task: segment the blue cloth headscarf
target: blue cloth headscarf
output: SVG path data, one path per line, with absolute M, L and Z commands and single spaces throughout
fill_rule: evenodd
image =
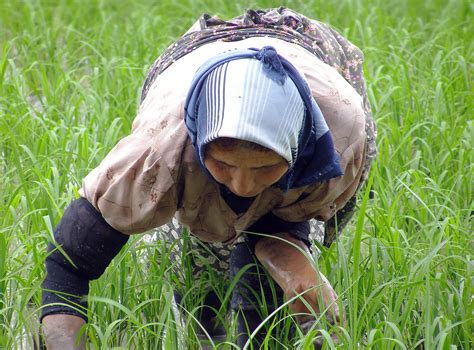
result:
M 289 169 L 275 185 L 285 191 L 330 179 L 342 175 L 338 156 L 335 151 L 330 131 L 305 79 L 289 61 L 279 55 L 273 47 L 267 46 L 260 49 L 240 49 L 220 54 L 206 61 L 197 71 L 192 81 L 185 103 L 185 123 L 195 149 L 198 162 L 205 173 L 212 179 L 213 177 L 204 166 L 205 148 L 207 144 L 220 137 L 230 137 L 253 142 L 275 151 L 288 161 Z

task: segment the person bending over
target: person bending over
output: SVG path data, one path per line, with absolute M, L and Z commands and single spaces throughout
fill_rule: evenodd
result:
M 241 347 L 249 341 L 248 336 L 261 322 L 259 303 L 252 300 L 266 271 L 277 284 L 281 299 L 266 306 L 271 310 L 284 301 L 302 294 L 287 306 L 303 330 L 307 331 L 321 312 L 330 323 L 343 322 L 343 311 L 338 309 L 337 296 L 328 280 L 317 270 L 310 254 L 313 233 L 324 237 L 324 244 L 329 245 L 354 212 L 356 194 L 365 180 L 375 153 L 375 128 L 371 115 L 361 68 L 363 57 L 361 51 L 328 26 L 285 8 L 249 11 L 227 22 L 204 14 L 189 31 L 159 57 L 150 70 L 142 90 L 141 103 L 130 134 L 118 142 L 100 164 L 85 177 L 79 198 L 70 204 L 54 232 L 55 243 L 50 243 L 45 265 L 47 272 L 43 285 L 43 305 L 42 323 L 48 349 L 84 348 L 84 342 L 74 345 L 79 329 L 87 320 L 87 315 L 79 310 L 88 306 L 83 297 L 89 292 L 89 281 L 99 278 L 131 234 L 159 230 L 161 240 L 169 242 L 178 241 L 178 251 L 190 246 L 194 254 L 205 259 L 214 253 L 210 266 L 227 277 L 235 277 L 243 267 L 253 266 L 244 273 L 232 292 L 231 307 L 239 315 L 237 344 Z M 215 294 L 210 289 L 200 318 L 210 335 L 219 335 L 214 311 L 220 307 Z M 262 330 L 253 341 L 258 346 L 266 334 Z M 197 276 L 203 268 L 196 265 L 192 266 Z M 182 296 L 177 286 L 176 299 L 179 304 Z M 183 228 L 190 232 L 189 236 L 180 235 Z

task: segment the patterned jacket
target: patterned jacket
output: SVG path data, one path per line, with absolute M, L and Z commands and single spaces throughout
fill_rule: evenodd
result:
M 131 134 L 119 141 L 97 168 L 91 171 L 84 180 L 80 194 L 93 204 L 112 227 L 126 234 L 143 232 L 167 223 L 174 216 L 196 236 L 205 241 L 231 243 L 243 231 L 264 215 L 270 212 L 287 221 L 304 221 L 313 218 L 326 222 L 354 196 L 368 169 L 367 165 L 375 152 L 373 122 L 366 102 L 365 89 L 357 91 L 354 87 L 355 83 L 364 85 L 359 81 L 350 84 L 336 67 L 327 63 L 300 45 L 274 37 L 257 36 L 235 41 L 212 41 L 198 47 L 174 61 L 156 76 L 148 86 L 133 125 Z M 260 193 L 245 214 L 237 215 L 232 211 L 221 196 L 218 185 L 204 174 L 200 169 L 184 123 L 183 106 L 194 73 L 204 61 L 216 54 L 237 48 L 262 47 L 268 45 L 275 47 L 278 53 L 290 61 L 305 77 L 331 131 L 344 175 L 327 181 L 286 191 L 271 187 Z M 354 63 L 348 62 L 344 64 L 357 64 L 359 72 L 363 54 L 352 45 Z

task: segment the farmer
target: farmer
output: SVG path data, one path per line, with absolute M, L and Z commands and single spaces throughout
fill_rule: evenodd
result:
M 354 212 L 356 193 L 366 178 L 375 150 L 375 130 L 368 103 L 361 67 L 363 56 L 359 49 L 329 27 L 285 8 L 250 11 L 228 22 L 205 15 L 182 37 L 165 51 L 151 68 L 142 90 L 141 103 L 130 135 L 122 139 L 97 167 L 85 177 L 79 198 L 70 204 L 54 232 L 56 244 L 50 244 L 46 265 L 47 274 L 43 286 L 43 308 L 42 321 L 47 345 L 51 349 L 71 347 L 79 329 L 88 319 L 77 306 L 87 306 L 83 296 L 88 295 L 89 281 L 98 278 L 131 235 L 162 227 L 160 239 L 181 241 L 177 249 L 183 249 L 181 227 L 189 232 L 186 245 L 218 271 L 233 277 L 244 267 L 252 264 L 232 292 L 231 307 L 238 314 L 237 343 L 241 348 L 248 339 L 248 334 L 262 322 L 252 288 L 259 291 L 263 267 L 276 283 L 281 294 L 287 299 L 303 293 L 288 307 L 304 331 L 314 323 L 314 315 L 324 311 L 328 322 L 341 322 L 343 317 L 334 290 L 309 257 L 313 233 L 324 238 L 324 244 L 329 245 Z M 209 308 L 203 322 L 216 319 L 210 310 L 216 305 L 215 293 L 210 291 L 204 302 Z M 207 330 L 211 335 L 219 333 L 217 325 L 208 321 Z M 204 269 L 195 264 L 196 274 Z

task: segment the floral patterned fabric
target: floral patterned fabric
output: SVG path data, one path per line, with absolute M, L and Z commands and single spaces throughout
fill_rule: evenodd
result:
M 117 230 L 126 234 L 140 233 L 167 224 L 174 216 L 202 241 L 230 243 L 236 240 L 240 234 L 269 212 L 286 221 L 295 222 L 315 219 L 327 221 L 345 206 L 360 186 L 367 163 L 367 141 L 366 122 L 370 117 L 363 108 L 362 96 L 334 69 L 300 46 L 272 37 L 256 37 L 234 42 L 215 41 L 202 46 L 182 57 L 156 77 L 134 120 L 131 134 L 121 139 L 97 167 L 85 177 L 80 194 L 89 200 L 109 224 Z M 282 56 L 289 60 L 305 77 L 331 132 L 343 175 L 323 182 L 317 182 L 285 191 L 272 186 L 267 188 L 257 196 L 245 213 L 237 214 L 230 208 L 221 195 L 218 184 L 206 176 L 196 161 L 194 149 L 184 124 L 184 101 L 196 70 L 210 57 L 226 51 L 248 47 L 260 47 L 272 45 Z

